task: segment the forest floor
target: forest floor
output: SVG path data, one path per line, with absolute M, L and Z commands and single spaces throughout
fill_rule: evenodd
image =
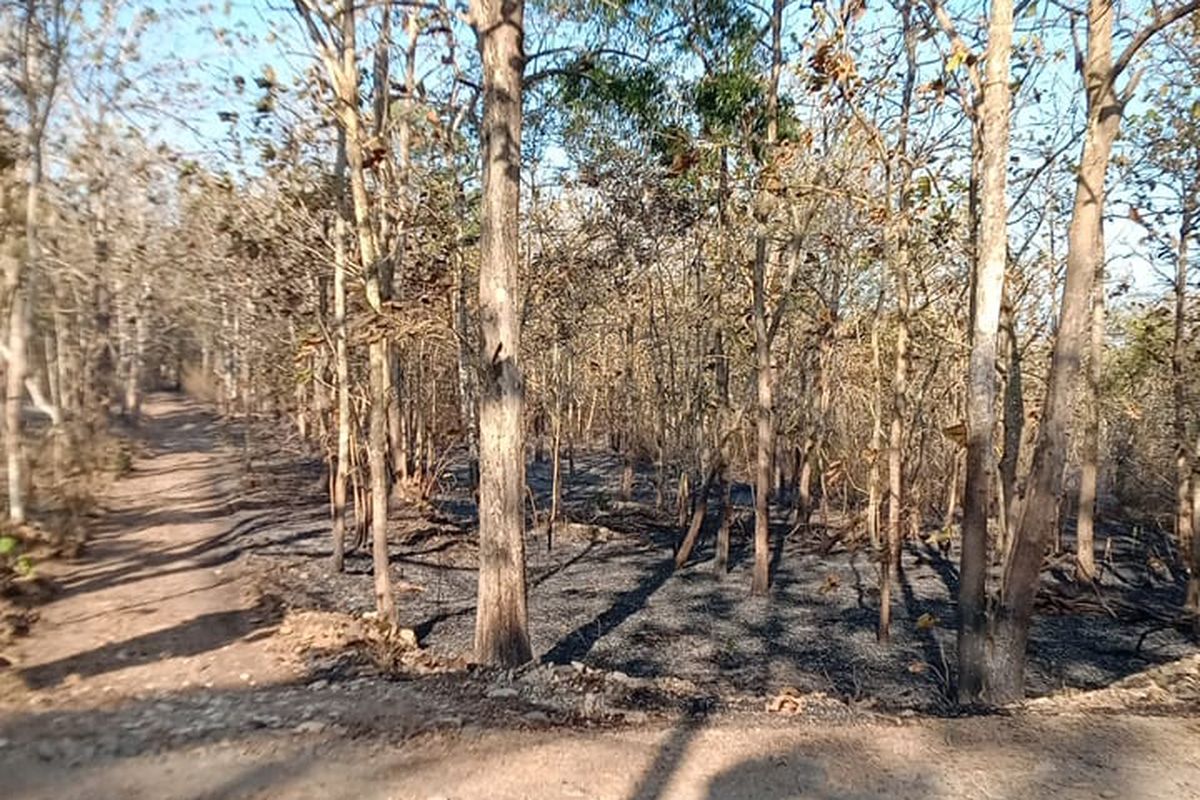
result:
M 827 537 L 783 536 L 771 601 L 750 600 L 744 550 L 721 581 L 711 575 L 703 547 L 678 574 L 670 569 L 673 528 L 650 504 L 612 502 L 610 459 L 581 457 L 567 505 L 570 517 L 547 552 L 542 538 L 530 535 L 531 628 L 538 662 L 515 672 L 467 666 L 474 582 L 468 505 L 463 492 L 448 491 L 421 513 L 397 513 L 393 557 L 402 613 L 423 647 L 414 651 L 380 635 L 370 620 L 369 561 L 357 554 L 345 576 L 329 574 L 327 513 L 318 468 L 276 442 L 244 447 L 245 430 L 227 426 L 192 400 L 160 394 L 147 403 L 133 471 L 110 488 L 89 546 L 73 561 L 38 565 L 39 578 L 55 588 L 30 632 L 0 652 L 0 783 L 5 797 L 305 797 L 424 798 L 613 797 L 1200 797 L 1200 655 L 1175 630 L 1120 623 L 1104 611 L 1043 616 L 1031 647 L 1031 683 L 1040 700 L 995 714 L 955 718 L 944 698 L 945 664 L 953 661 L 951 562 L 919 546 L 905 553 L 906 581 L 891 649 L 874 644 L 873 569 L 864 553 L 826 547 Z M 1102 606 L 1170 605 L 1178 583 L 1146 566 L 1158 545 L 1139 529 L 1113 532 L 1117 556 L 1097 597 Z M 531 485 L 545 479 L 533 465 Z

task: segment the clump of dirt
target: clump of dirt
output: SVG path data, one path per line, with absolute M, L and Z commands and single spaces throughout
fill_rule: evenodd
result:
M 1059 712 L 1066 711 L 1111 711 L 1151 713 L 1192 713 L 1200 711 L 1200 655 L 1193 655 L 1130 675 L 1104 688 L 1091 691 L 1069 691 L 1028 702 L 1026 706 L 1032 710 Z

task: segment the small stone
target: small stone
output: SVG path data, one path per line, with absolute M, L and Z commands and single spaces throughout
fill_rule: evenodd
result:
M 542 711 L 536 710 L 525 713 L 522 715 L 522 719 L 531 723 L 549 723 L 549 715 Z
M 622 712 L 622 715 L 626 723 L 637 725 L 645 724 L 649 719 L 649 714 L 646 712 L 638 710 L 630 710 Z
M 45 761 L 53 761 L 58 754 L 56 743 L 52 741 L 44 740 L 37 743 L 35 750 L 38 757 Z
M 329 683 L 326 679 L 320 679 L 313 682 L 308 685 L 308 688 L 313 691 L 319 691 L 324 689 L 328 687 Z
M 633 677 L 621 671 L 617 671 L 608 674 L 608 679 L 612 682 L 619 684 L 628 688 L 638 688 L 648 685 L 650 682 L 645 679 Z
M 249 682 L 252 676 L 248 673 L 241 673 L 238 678 L 244 682 Z
M 293 729 L 296 734 L 318 734 L 323 732 L 326 727 L 325 723 L 317 720 L 311 720 L 300 723 Z
M 506 687 L 503 686 L 490 689 L 485 696 L 490 699 L 510 699 L 517 698 L 519 694 L 518 690 L 512 687 Z

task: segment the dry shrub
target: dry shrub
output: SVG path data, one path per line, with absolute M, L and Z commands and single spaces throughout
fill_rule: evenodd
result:
M 464 660 L 439 658 L 420 648 L 414 631 L 406 628 L 392 630 L 369 613 L 360 617 L 344 613 L 309 610 L 288 610 L 278 630 L 279 642 L 288 655 L 310 662 L 337 657 L 348 652 L 358 654 L 384 673 L 424 674 L 465 668 Z

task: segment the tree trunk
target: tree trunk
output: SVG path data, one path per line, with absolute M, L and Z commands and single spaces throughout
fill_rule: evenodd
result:
M 902 233 L 897 253 L 896 280 L 898 303 L 897 333 L 892 392 L 892 416 L 890 424 L 888 451 L 888 517 L 886 547 L 880 562 L 880 613 L 877 634 L 878 642 L 888 642 L 890 637 L 891 591 L 892 580 L 899 570 L 902 540 L 903 472 L 904 425 L 908 370 L 908 332 L 909 294 L 907 276 L 908 263 L 907 244 Z
M 910 289 L 909 284 L 910 255 L 908 238 L 909 186 L 912 171 L 907 153 L 909 118 L 917 72 L 917 29 L 911 24 L 910 7 L 906 2 L 901 8 L 904 27 L 906 70 L 902 94 L 899 133 L 893 151 L 898 164 L 899 178 L 894 189 L 897 216 L 891 221 L 894 228 L 893 260 L 892 267 L 897 299 L 897 323 L 892 390 L 892 403 L 888 455 L 888 513 L 887 546 L 880 565 L 880 613 L 877 634 L 878 641 L 886 643 L 890 638 L 891 596 L 892 583 L 900 568 L 902 536 L 902 514 L 905 500 L 903 480 L 906 407 L 908 390 Z M 891 208 L 893 188 L 889 185 L 887 203 Z
M 730 550 L 730 533 L 732 509 L 732 482 L 728 473 L 728 465 L 723 462 L 720 474 L 721 512 L 720 523 L 717 536 L 716 549 L 713 567 L 715 574 L 719 577 L 723 576 L 728 569 Z
M 680 569 L 686 564 L 699 538 L 708 510 L 709 496 L 713 482 L 718 474 L 723 470 L 723 457 L 718 453 L 713 455 L 716 461 L 710 466 L 698 491 L 689 526 L 687 532 L 676 553 L 675 562 L 675 568 Z
M 1118 132 L 1123 105 L 1115 93 L 1112 62 L 1113 0 L 1090 0 L 1087 56 L 1085 70 L 1088 116 L 1068 238 L 1067 268 L 1058 326 L 1026 495 L 1014 532 L 1014 544 L 1006 562 L 990 667 L 988 699 L 999 704 L 1022 698 L 1026 643 L 1044 554 L 1055 525 L 1056 510 L 1062 489 L 1068 429 L 1073 413 L 1073 396 L 1080 368 L 1083 339 L 1098 266 L 1103 257 L 1101 233 L 1105 179 L 1111 148 Z
M 754 302 L 755 358 L 757 401 L 756 443 L 754 564 L 751 591 L 754 595 L 765 595 L 769 589 L 770 571 L 769 506 L 774 439 L 772 384 L 770 343 L 768 337 L 765 305 L 766 233 L 760 231 L 754 267 Z
M 1172 351 L 1171 358 L 1174 414 L 1173 429 L 1176 451 L 1176 498 L 1175 531 L 1179 552 L 1185 556 L 1192 552 L 1192 542 L 1195 532 L 1192 508 L 1192 472 L 1191 445 L 1188 434 L 1188 416 L 1186 362 L 1186 352 L 1188 344 L 1186 317 L 1187 311 L 1188 241 L 1192 226 L 1190 215 L 1185 211 L 1181 224 L 1176 256 L 1175 294 Z M 1200 561 L 1193 559 L 1191 567 L 1194 577 L 1200 566 Z
M 351 433 L 350 378 L 347 333 L 346 250 L 346 206 L 344 194 L 345 152 L 345 132 L 339 130 L 337 161 L 335 176 L 338 210 L 334 225 L 334 328 L 337 419 L 336 425 L 337 451 L 332 490 L 333 522 L 333 547 L 332 566 L 335 572 L 344 572 L 347 487 L 350 469 L 350 439 Z
M 1191 572 L 1187 586 L 1186 605 L 1192 609 L 1194 615 L 1193 628 L 1195 634 L 1200 637 L 1200 536 L 1194 535 L 1191 542 Z M 1200 434 L 1198 434 L 1193 457 L 1193 472 L 1191 478 L 1191 521 L 1194 532 L 1200 525 Z
M 376 605 L 379 619 L 391 627 L 398 627 L 398 614 L 391 586 L 387 531 L 389 496 L 387 407 L 391 382 L 389 348 L 385 335 L 376 335 L 368 345 L 369 412 L 367 457 L 370 481 L 372 552 Z M 358 67 L 355 49 L 355 28 L 353 7 L 349 0 L 343 0 L 341 11 L 343 48 L 340 72 L 334 76 L 338 93 L 338 112 L 346 138 L 346 152 L 355 228 L 363 270 L 367 303 L 375 314 L 382 314 L 382 295 L 379 252 L 370 219 L 370 203 L 365 181 L 362 133 L 358 107 Z
M 550 507 L 547 519 L 547 526 L 546 539 L 547 551 L 551 550 L 552 544 L 553 528 L 560 514 L 561 496 L 561 444 L 562 424 L 561 407 L 556 412 L 553 422 L 552 448 L 551 489 Z
M 872 358 L 873 389 L 870 407 L 872 418 L 872 427 L 868 481 L 868 498 L 866 514 L 866 524 L 868 539 L 873 550 L 878 553 L 882 544 L 879 528 L 880 522 L 880 509 L 882 492 L 881 457 L 883 449 L 882 400 L 882 372 L 881 351 L 879 337 L 881 322 L 883 293 L 881 292 L 872 324 L 870 337 Z M 797 474 L 794 479 L 798 482 L 799 464 L 797 460 Z
M 768 234 L 764 208 L 756 238 L 756 250 L 753 271 L 753 320 L 755 339 L 756 398 L 757 430 L 755 484 L 755 511 L 754 564 L 750 594 L 765 595 L 769 589 L 770 577 L 769 505 L 774 457 L 775 427 L 773 400 L 773 369 L 771 361 L 772 327 L 767 318 L 766 297 L 766 276 L 768 256 Z M 784 0 L 773 0 L 771 20 L 772 52 L 772 65 L 767 98 L 767 129 L 766 142 L 768 154 L 772 150 L 778 136 L 778 85 L 782 69 L 782 23 Z M 767 202 L 766 191 L 762 190 L 763 205 Z M 776 313 L 782 310 L 782 301 Z
M 27 285 L 18 285 L 12 297 L 9 319 L 8 346 L 6 370 L 5 421 L 5 445 L 10 522 L 24 523 L 27 515 L 25 490 L 26 464 L 23 442 L 22 410 L 25 378 L 28 371 L 27 362 L 27 344 L 30 314 Z M 32 277 L 26 269 L 22 283 L 27 284 Z
M 1090 348 L 1084 400 L 1084 425 L 1082 449 L 1082 460 L 1076 535 L 1076 558 L 1077 576 L 1080 580 L 1090 582 L 1095 578 L 1095 560 L 1094 553 L 1095 531 L 1094 527 L 1097 498 L 1100 421 L 1100 387 L 1105 330 L 1104 261 L 1102 257 L 1097 260 L 1093 291 Z
M 980 699 L 985 689 L 987 626 L 985 595 L 988 560 L 987 525 L 991 483 L 998 328 L 1007 254 L 1007 228 L 1006 171 L 1008 158 L 1010 97 L 1009 72 L 1013 26 L 1012 0 L 992 0 L 983 95 L 975 123 L 980 129 L 976 140 L 980 165 L 978 177 L 979 221 L 972 298 L 972 335 L 967 384 L 967 450 L 963 508 L 963 536 L 960 573 L 958 649 L 960 702 L 971 703 Z
M 1007 355 L 1007 372 L 1005 376 L 1003 403 L 1003 450 L 998 466 L 1002 495 L 997 501 L 1002 504 L 1006 523 L 1000 530 L 1000 535 L 1006 542 L 1010 534 L 1010 527 L 1016 513 L 1017 493 L 1017 478 L 1025 420 L 1022 358 L 1016 331 L 1016 323 L 1010 305 L 1002 302 L 1001 321 Z
M 472 0 L 470 14 L 482 59 L 484 108 L 481 135 L 482 179 L 479 298 L 481 379 L 480 384 L 480 564 L 474 657 L 482 663 L 514 667 L 532 658 L 527 623 L 523 496 L 524 492 L 523 383 L 519 362 L 520 335 L 518 266 L 523 70 L 523 0 Z
M 40 198 L 42 179 L 42 158 L 41 101 L 32 85 L 27 90 L 28 129 L 26 139 L 28 159 L 25 212 L 25 269 L 18 267 L 10 279 L 11 302 L 8 337 L 5 408 L 5 444 L 9 499 L 9 520 L 15 523 L 23 523 L 27 516 L 26 500 L 27 464 L 24 452 L 22 410 L 26 378 L 28 374 L 28 343 L 31 331 L 32 305 L 41 258 L 40 221 Z M 31 42 L 36 13 L 36 4 L 31 0 L 26 7 L 27 40 L 25 46 L 26 68 L 31 75 L 38 75 L 40 43 Z

